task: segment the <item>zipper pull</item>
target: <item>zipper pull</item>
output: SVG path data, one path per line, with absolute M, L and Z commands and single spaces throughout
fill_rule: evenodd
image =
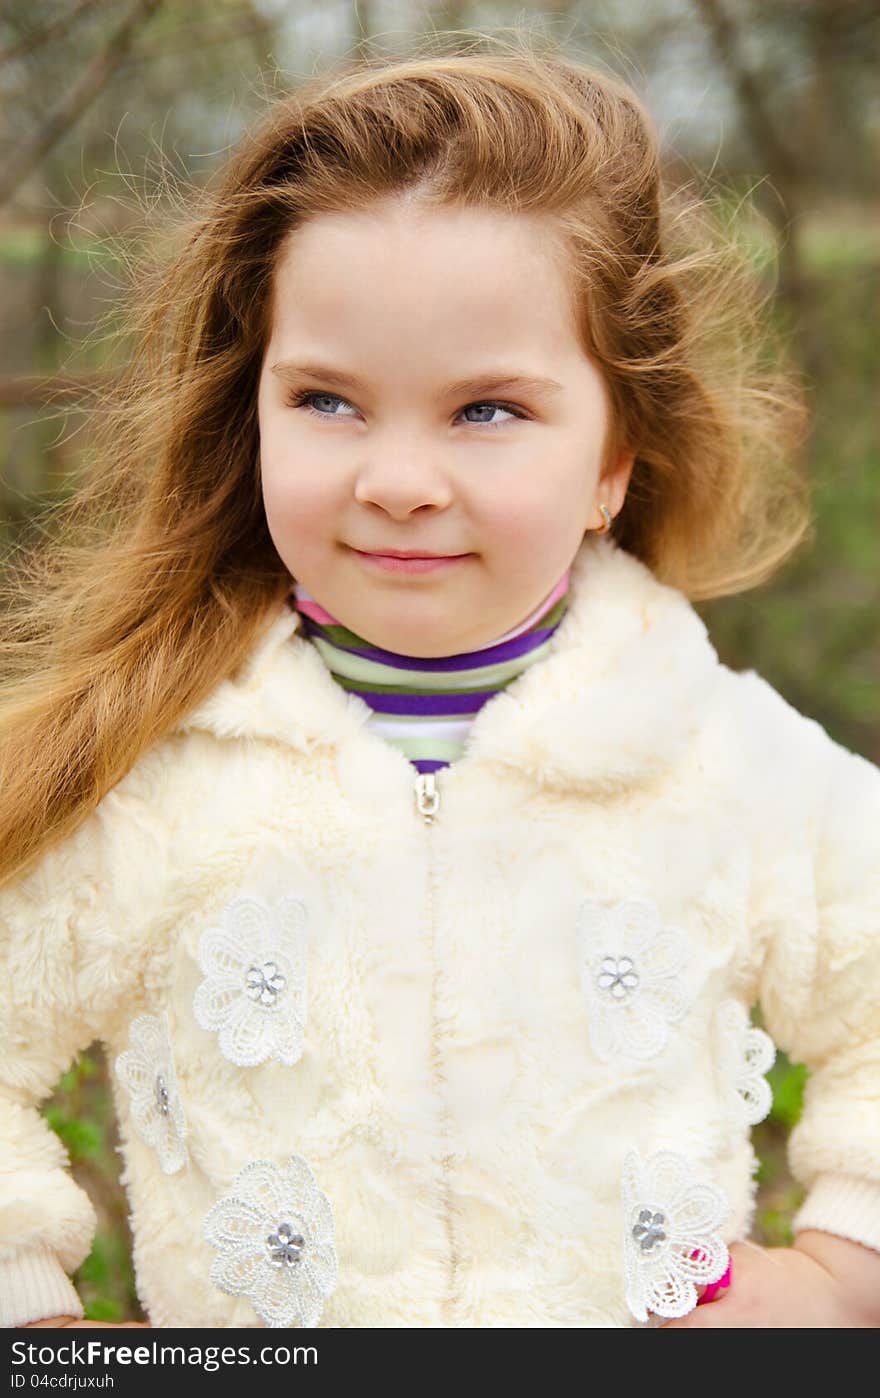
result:
M 416 804 L 426 823 L 430 824 L 439 813 L 440 803 L 440 793 L 436 781 L 436 773 L 419 773 L 415 781 Z

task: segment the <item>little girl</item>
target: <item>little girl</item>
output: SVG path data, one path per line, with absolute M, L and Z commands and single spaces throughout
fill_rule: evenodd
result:
M 205 196 L 171 271 L 139 287 L 138 334 L 97 464 L 80 483 L 55 537 L 8 588 L 2 723 L 0 1311 L 5 1325 L 75 1323 L 84 1312 L 69 1278 L 91 1249 L 96 1216 L 38 1108 L 75 1055 L 99 1038 L 112 1064 L 139 1295 L 152 1326 L 403 1327 L 877 1326 L 880 1316 L 880 772 L 795 711 L 757 675 L 721 665 L 691 602 L 761 582 L 803 537 L 807 518 L 783 460 L 792 399 L 749 367 L 749 305 L 719 262 L 660 203 L 656 141 L 635 96 L 618 81 L 526 47 L 360 64 L 319 78 L 272 108 Z M 807 1192 L 790 1250 L 749 1244 L 756 1184 L 749 1127 L 768 1111 L 773 1041 L 812 1073 L 790 1163 Z M 732 285 L 737 310 L 723 344 L 710 331 Z

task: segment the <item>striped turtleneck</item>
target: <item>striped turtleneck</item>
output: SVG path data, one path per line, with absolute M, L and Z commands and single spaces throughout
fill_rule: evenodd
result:
M 375 647 L 348 629 L 326 611 L 301 584 L 294 584 L 288 604 L 300 614 L 304 634 L 311 640 L 338 685 L 360 697 L 373 710 L 367 728 L 398 748 L 420 773 L 429 773 L 449 765 L 462 755 L 471 723 L 483 705 L 548 653 L 551 639 L 566 611 L 570 573 L 568 569 L 551 593 L 525 620 L 486 647 L 438 658 L 411 657 Z

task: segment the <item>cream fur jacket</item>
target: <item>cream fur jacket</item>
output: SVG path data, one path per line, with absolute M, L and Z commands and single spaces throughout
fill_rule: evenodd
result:
M 808 1193 L 795 1225 L 823 1229 L 880 1249 L 880 770 L 834 742 L 757 676 L 722 666 L 693 607 L 607 538 L 589 538 L 574 561 L 569 607 L 548 654 L 479 712 L 462 759 L 428 778 L 366 727 L 370 709 L 337 685 L 288 609 L 272 617 L 247 663 L 140 760 L 77 831 L 0 894 L 0 1143 L 0 1294 L 5 1325 L 81 1309 L 68 1279 L 91 1249 L 97 1216 L 38 1109 L 76 1053 L 102 1039 L 112 1067 L 139 1296 L 153 1326 L 504 1327 L 639 1327 L 693 1308 L 700 1284 L 722 1277 L 730 1242 L 748 1237 L 756 1193 L 750 1127 L 771 1105 L 766 1075 L 775 1045 L 810 1068 L 803 1117 L 790 1138 L 791 1168 Z

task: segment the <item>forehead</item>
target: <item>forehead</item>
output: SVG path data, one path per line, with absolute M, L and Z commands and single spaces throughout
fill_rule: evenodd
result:
M 339 353 L 391 334 L 402 351 L 424 353 L 433 344 L 458 343 L 477 353 L 506 354 L 514 347 L 545 354 L 570 352 L 576 337 L 576 321 L 562 237 L 549 217 L 469 207 L 429 209 L 394 199 L 364 211 L 318 215 L 288 234 L 278 251 L 273 286 L 273 339 L 292 352 L 319 336 L 323 344 Z

